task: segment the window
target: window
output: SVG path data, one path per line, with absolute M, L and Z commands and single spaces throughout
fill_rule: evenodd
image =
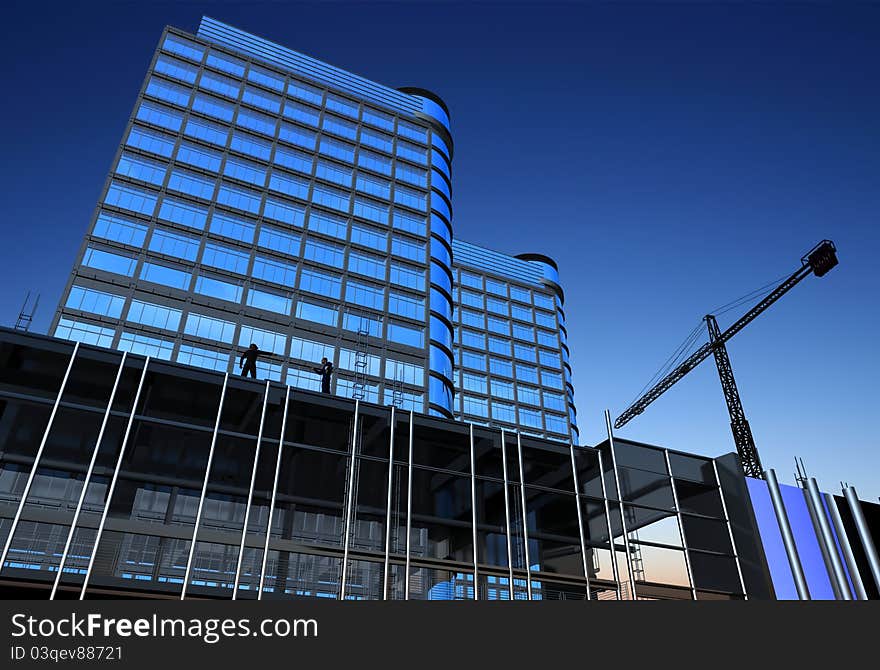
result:
M 513 366 L 510 361 L 492 357 L 490 357 L 490 372 L 494 375 L 502 375 L 508 377 L 513 377 Z
M 424 128 L 408 122 L 401 119 L 398 123 L 398 134 L 413 140 L 424 143 L 427 143 L 427 130 Z
M 388 321 L 387 335 L 389 340 L 402 344 L 414 347 L 420 348 L 424 347 L 424 328 L 415 327 L 392 320 Z
M 551 392 L 545 390 L 542 393 L 545 408 L 556 410 L 562 412 L 566 411 L 567 407 L 565 395 Z
M 385 378 L 391 380 L 396 380 L 400 382 L 417 386 L 424 386 L 424 368 L 419 365 L 386 358 Z
M 199 83 L 199 87 L 222 95 L 233 99 L 237 99 L 240 87 L 240 82 L 225 76 L 206 71 L 203 74 Z
M 317 162 L 316 172 L 316 176 L 344 187 L 349 188 L 351 187 L 353 175 L 353 169 L 319 158 Z
M 267 195 L 263 213 L 264 218 L 268 218 L 274 220 L 296 226 L 303 226 L 305 218 L 305 211 L 302 206 Z
M 466 395 L 462 395 L 463 405 L 463 412 L 466 414 L 474 415 L 482 417 L 488 417 L 488 400 L 484 398 L 480 398 Z
M 171 308 L 138 300 L 132 300 L 127 317 L 127 321 L 162 329 L 174 331 L 178 330 L 182 313 L 181 310 Z
M 556 368 L 560 368 L 560 357 L 558 352 L 552 351 L 548 351 L 541 349 L 543 350 L 539 350 L 539 361 L 542 366 Z
M 527 345 L 516 342 L 514 344 L 514 354 L 515 358 L 531 362 L 536 362 L 536 351 L 533 345 Z
M 231 156 L 227 158 L 223 173 L 228 176 L 262 187 L 265 183 L 266 175 L 266 171 L 258 165 L 237 157 Z
M 424 291 L 425 287 L 425 271 L 423 270 L 403 265 L 399 263 L 392 261 L 391 266 L 390 282 L 395 284 L 410 288 Z
M 394 120 L 393 116 L 365 106 L 363 110 L 363 121 L 371 124 L 388 131 L 393 131 L 394 127 Z
M 208 200 L 212 198 L 214 192 L 215 180 L 195 173 L 176 168 L 172 170 L 167 187 L 169 189 L 183 192 L 187 194 Z
M 313 131 L 286 123 L 281 121 L 279 133 L 279 139 L 310 150 L 314 150 L 317 134 Z
M 360 140 L 361 144 L 390 153 L 393 145 L 391 137 L 383 133 L 369 129 L 363 128 L 361 132 Z
M 199 69 L 193 65 L 164 54 L 160 54 L 154 67 L 154 71 L 190 84 L 194 83 Z
M 482 313 L 478 313 L 467 309 L 462 309 L 460 312 L 461 320 L 462 324 L 477 328 L 481 330 L 484 329 L 484 318 Z
M 293 387 L 298 388 L 315 391 L 319 391 L 321 387 L 320 376 L 313 371 L 310 371 L 291 368 L 288 371 L 287 384 Z
M 158 218 L 163 220 L 168 221 L 200 230 L 204 230 L 208 212 L 206 208 L 186 201 L 168 196 L 166 196 L 163 201 L 158 214 Z
M 357 352 L 350 349 L 340 348 L 339 367 L 344 370 L 355 371 L 358 360 Z M 379 376 L 379 369 L 381 360 L 379 356 L 367 354 L 361 359 L 365 365 L 360 369 L 364 372 L 362 373 L 375 377 Z
M 309 230 L 320 233 L 343 240 L 346 238 L 348 226 L 346 220 L 337 216 L 316 211 L 312 211 L 309 220 Z
M 184 134 L 219 146 L 225 146 L 229 133 L 228 128 L 214 122 L 192 116 L 188 119 L 184 130 Z
M 335 327 L 337 323 L 338 311 L 335 307 L 331 307 L 308 300 L 300 300 L 297 305 L 296 313 L 296 317 L 302 319 Z
M 528 387 L 521 384 L 517 386 L 517 397 L 519 402 L 539 406 L 540 404 L 540 394 L 537 388 Z
M 358 155 L 357 164 L 362 167 L 381 173 L 387 176 L 391 176 L 391 159 L 379 154 L 374 153 L 362 148 Z
M 190 283 L 190 272 L 182 269 L 152 262 L 144 262 L 141 270 L 140 279 L 168 286 L 182 290 L 188 290 Z
M 331 93 L 328 93 L 325 105 L 327 109 L 335 111 L 355 119 L 358 117 L 358 113 L 359 107 L 358 103 L 353 102 Z
M 61 318 L 54 334 L 57 337 L 103 347 L 111 347 L 115 332 L 114 328 L 107 328 L 68 318 Z
M 274 160 L 277 164 L 306 174 L 310 174 L 312 169 L 313 157 L 310 155 L 294 149 L 290 149 L 279 145 L 276 149 Z
M 530 308 L 515 304 L 511 304 L 511 314 L 516 319 L 530 323 L 533 321 L 533 310 Z M 511 287 L 511 292 L 513 292 L 513 287 Z
M 549 431 L 566 435 L 568 434 L 568 425 L 565 416 L 560 416 L 547 413 L 549 414 L 545 414 L 546 428 Z
M 387 180 L 382 179 L 361 173 L 357 173 L 356 188 L 370 195 L 387 200 L 390 198 L 391 186 L 391 182 Z
M 553 314 L 548 314 L 537 310 L 534 314 L 535 318 L 535 322 L 540 326 L 547 328 L 557 328 L 556 320 Z
M 533 366 L 516 363 L 516 376 L 518 381 L 524 381 L 537 384 L 538 382 L 538 376 L 537 369 Z
M 359 224 L 354 223 L 352 226 L 351 243 L 363 245 L 380 252 L 385 252 L 387 247 L 387 232 Z
M 385 280 L 385 260 L 362 252 L 351 250 L 349 253 L 348 267 L 349 271 L 368 276 L 376 279 Z
M 400 185 L 395 186 L 394 200 L 395 202 L 418 210 L 425 211 L 427 207 L 427 198 L 426 194 Z
M 533 342 L 535 337 L 535 329 L 531 326 L 526 326 L 516 322 L 512 323 L 513 335 L 516 338 Z
M 538 344 L 554 348 L 558 348 L 559 344 L 558 338 L 556 332 L 548 332 L 538 329 L 537 334 Z
M 303 268 L 301 274 L 299 287 L 301 291 L 305 291 L 332 298 L 339 299 L 341 294 L 341 279 L 339 276 L 313 269 L 307 268 Z
M 540 429 L 542 427 L 541 412 L 537 410 L 526 409 L 521 407 L 519 410 L 520 423 L 523 425 Z
M 256 215 L 259 212 L 261 197 L 259 193 L 240 187 L 235 187 L 222 182 L 217 195 L 217 202 L 224 205 L 246 211 Z
M 126 298 L 110 293 L 74 285 L 71 289 L 65 305 L 67 308 L 79 310 L 114 318 L 119 318 Z
M 512 382 L 495 379 L 493 378 L 491 382 L 491 395 L 495 398 L 510 400 L 514 400 L 514 386 Z
M 184 107 L 188 105 L 191 92 L 190 88 L 169 82 L 160 78 L 154 76 L 151 77 L 145 90 L 145 94 Z
M 223 372 L 227 370 L 230 358 L 229 352 L 220 352 L 213 350 L 198 347 L 188 344 L 181 344 L 177 356 L 177 361 L 184 364 Z
M 136 119 L 174 131 L 179 131 L 183 118 L 183 113 L 174 109 L 158 103 L 144 100 L 140 105 L 136 114 Z
M 202 338 L 228 343 L 232 342 L 235 329 L 235 324 L 231 322 L 216 318 L 211 317 L 193 312 L 189 312 L 184 328 L 184 333 Z
M 464 390 L 487 394 L 487 381 L 485 375 L 477 374 L 466 372 L 462 372 L 462 386 Z
M 247 305 L 260 309 L 273 312 L 284 315 L 289 314 L 292 306 L 292 300 L 288 295 L 259 289 L 253 287 L 249 289 L 247 296 Z
M 174 35 L 167 35 L 162 47 L 165 50 L 185 57 L 200 62 L 204 53 L 204 47 L 193 43 L 189 41 Z
M 460 283 L 465 286 L 478 289 L 482 291 L 483 289 L 483 281 L 481 276 L 461 270 L 460 273 Z
M 207 65 L 223 71 L 238 77 L 242 77 L 245 71 L 244 62 L 230 56 L 214 51 L 210 51 L 206 61 Z
M 486 370 L 486 356 L 482 354 L 478 354 L 467 350 L 461 350 L 461 364 L 463 367 L 467 367 L 479 370 Z
M 385 225 L 387 225 L 389 212 L 389 207 L 383 204 L 357 195 L 354 200 L 354 214 L 359 217 Z
M 333 139 L 325 136 L 321 136 L 319 146 L 319 152 L 334 158 L 350 163 L 354 163 L 354 146 L 342 141 Z
M 489 336 L 489 352 L 499 354 L 506 356 L 510 356 L 511 344 L 509 340 L 492 336 Z
M 92 235 L 124 244 L 141 247 L 144 243 L 147 231 L 147 226 L 117 215 L 102 211 L 98 216 L 93 229 Z
M 373 317 L 360 312 L 354 313 L 346 311 L 343 316 L 343 329 L 357 333 L 361 333 L 374 337 L 381 337 L 382 333 L 382 324 L 377 317 Z
M 510 331 L 510 325 L 508 320 L 491 316 L 487 316 L 487 326 L 489 330 L 495 333 L 506 335 L 508 335 Z
M 460 344 L 482 350 L 486 350 L 486 334 L 471 331 L 467 329 L 462 329 L 461 333 Z
M 237 250 L 217 243 L 210 242 L 206 244 L 202 259 L 202 264 L 240 274 L 246 274 L 250 257 L 249 253 Z
M 254 235 L 255 224 L 232 215 L 215 210 L 211 220 L 209 230 L 212 233 L 247 243 L 251 243 Z
M 144 335 L 127 332 L 122 332 L 117 349 L 122 351 L 126 351 L 163 360 L 170 360 L 174 345 L 174 342 Z
M 492 312 L 504 315 L 505 317 L 508 313 L 508 305 L 505 301 L 487 295 L 486 299 L 487 309 Z
M 516 419 L 515 406 L 510 404 L 502 403 L 493 400 L 492 407 L 492 418 L 501 421 L 509 423 L 516 423 Z
M 131 129 L 126 144 L 133 147 L 168 158 L 172 154 L 175 142 L 174 138 L 161 132 L 135 125 Z
M 376 287 L 349 279 L 346 285 L 345 300 L 350 303 L 384 312 L 384 288 Z
M 326 113 L 323 120 L 322 128 L 326 131 L 343 137 L 350 140 L 355 140 L 357 133 L 357 125 L 343 119 Z
M 515 285 L 511 284 L 509 287 L 510 295 L 511 299 L 518 300 L 525 303 L 530 303 L 531 301 L 530 292 L 526 289 L 519 287 Z M 531 320 L 530 318 L 525 320 Z
M 232 119 L 234 114 L 234 103 L 229 102 L 205 93 L 199 92 L 195 94 L 192 105 L 193 110 L 229 123 Z
M 330 361 L 334 361 L 334 345 L 305 339 L 297 337 L 291 337 L 291 344 L 290 357 L 293 358 L 311 362 L 317 364 L 325 357 Z
M 392 227 L 421 236 L 425 236 L 427 232 L 427 223 L 426 218 L 394 209 L 392 216 Z
M 269 160 L 271 153 L 271 143 L 265 140 L 259 138 L 237 129 L 233 131 L 230 146 L 232 150 L 242 153 L 264 160 Z
M 258 133 L 270 136 L 274 136 L 275 132 L 276 122 L 272 117 L 250 110 L 240 109 L 236 121 L 236 125 L 249 129 Z
M 321 205 L 347 213 L 349 209 L 350 195 L 346 192 L 326 186 L 315 184 L 313 191 L 312 200 Z
M 395 404 L 399 409 L 421 413 L 424 409 L 424 395 L 419 393 L 415 393 L 404 391 L 400 391 L 396 393 L 391 389 L 386 387 L 384 395 L 384 404 L 387 405 Z
M 247 79 L 280 92 L 284 90 L 284 77 L 273 73 L 267 70 L 252 64 L 251 65 L 247 75 Z
M 300 244 L 300 235 L 278 228 L 265 224 L 261 227 L 257 245 L 266 248 L 295 257 L 299 256 Z
M 420 321 L 424 321 L 425 317 L 425 302 L 424 298 L 415 297 L 402 293 L 391 290 L 389 293 L 389 312 L 401 316 Z
M 269 189 L 283 193 L 290 196 L 299 198 L 304 200 L 308 200 L 309 184 L 308 179 L 275 170 L 272 174 L 269 181 Z
M 201 242 L 200 238 L 189 236 L 156 227 L 154 230 L 149 243 L 149 250 L 158 253 L 178 259 L 182 259 L 195 262 Z
M 319 89 L 313 86 L 293 80 L 288 83 L 287 90 L 288 95 L 319 105 L 322 103 L 323 96 L 323 92 Z
M 535 305 L 539 307 L 550 311 L 554 310 L 554 305 L 553 298 L 545 294 L 535 292 L 534 297 L 534 301 Z
M 552 373 L 545 370 L 541 371 L 542 384 L 547 387 L 562 389 L 563 385 L 562 375 L 558 373 Z
M 242 325 L 238 341 L 239 346 L 246 347 L 252 343 L 256 344 L 259 349 L 283 356 L 285 352 L 286 344 L 286 335 L 274 332 L 260 329 L 250 326 Z
M 426 170 L 402 163 L 398 163 L 396 169 L 395 175 L 398 180 L 406 182 L 422 188 L 427 188 L 428 183 L 427 172 Z
M 399 256 L 412 261 L 424 263 L 426 260 L 426 247 L 425 243 L 408 239 L 398 235 L 392 235 L 391 251 L 392 255 Z
M 147 215 L 152 215 L 157 199 L 156 193 L 120 183 L 115 181 L 111 183 L 103 203 L 113 206 Z
M 178 150 L 176 158 L 178 162 L 189 164 L 215 173 L 219 170 L 222 160 L 222 153 L 196 144 L 188 141 L 183 141 Z
M 291 101 L 287 101 L 284 106 L 283 115 L 288 118 L 308 125 L 317 126 L 318 124 L 320 112 L 310 106 L 297 102 Z
M 136 258 L 114 253 L 90 246 L 85 251 L 82 264 L 89 267 L 127 276 L 132 276 L 137 262 Z
M 257 255 L 255 259 L 252 271 L 253 277 L 292 288 L 295 284 L 296 270 L 296 266 L 292 264 Z
M 279 113 L 281 106 L 281 98 L 271 93 L 263 91 L 246 84 L 242 97 L 242 101 L 275 114 Z

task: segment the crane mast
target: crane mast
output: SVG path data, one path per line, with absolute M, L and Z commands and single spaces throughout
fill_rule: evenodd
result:
M 620 428 L 641 413 L 667 390 L 710 355 L 714 356 L 730 417 L 730 423 L 736 446 L 745 474 L 750 477 L 763 478 L 763 470 L 749 425 L 746 419 L 733 374 L 725 343 L 811 273 L 820 278 L 838 263 L 835 245 L 829 240 L 822 240 L 801 259 L 801 266 L 722 333 L 714 316 L 710 314 L 704 317 L 709 333 L 709 341 L 698 349 L 620 414 L 614 424 L 615 428 Z

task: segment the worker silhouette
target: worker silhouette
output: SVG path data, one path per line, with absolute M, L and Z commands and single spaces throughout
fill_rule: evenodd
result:
M 259 355 L 264 352 L 260 351 L 256 344 L 252 343 L 248 349 L 241 355 L 239 365 L 241 372 L 241 376 L 245 377 L 249 374 L 254 379 L 256 379 L 256 363 Z
M 322 357 L 321 366 L 313 369 L 321 375 L 321 389 L 322 393 L 330 394 L 330 387 L 331 377 L 334 371 L 333 365 L 326 357 Z

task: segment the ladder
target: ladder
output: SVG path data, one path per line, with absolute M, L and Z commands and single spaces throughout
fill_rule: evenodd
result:
M 369 318 L 362 313 L 358 314 L 358 326 L 355 352 L 354 373 L 354 380 L 352 388 L 352 399 L 363 400 L 366 398 L 366 381 L 369 358 Z

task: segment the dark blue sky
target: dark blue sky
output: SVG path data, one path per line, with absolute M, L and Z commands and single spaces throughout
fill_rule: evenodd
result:
M 810 277 L 729 343 L 729 353 L 763 462 L 790 483 L 797 454 L 828 491 L 847 479 L 866 499 L 880 496 L 880 458 L 875 427 L 877 404 L 880 173 L 880 5 L 629 4 L 265 3 L 138 2 L 77 7 L 15 4 L 5 12 L 3 48 L 3 231 L 0 321 L 11 325 L 27 289 L 43 293 L 36 328 L 47 328 L 161 30 L 168 23 L 193 32 L 204 13 L 391 86 L 417 85 L 438 92 L 451 108 L 454 137 L 455 226 L 458 237 L 507 252 L 541 252 L 558 259 L 567 293 L 566 307 L 583 444 L 603 438 L 602 409 L 619 414 L 705 312 L 797 268 L 801 254 L 825 236 L 837 242 L 842 264 L 824 279 Z M 623 436 L 712 456 L 732 450 L 726 410 L 714 366 L 710 359 L 619 433 Z M 720 318 L 722 328 L 732 322 L 735 312 Z

